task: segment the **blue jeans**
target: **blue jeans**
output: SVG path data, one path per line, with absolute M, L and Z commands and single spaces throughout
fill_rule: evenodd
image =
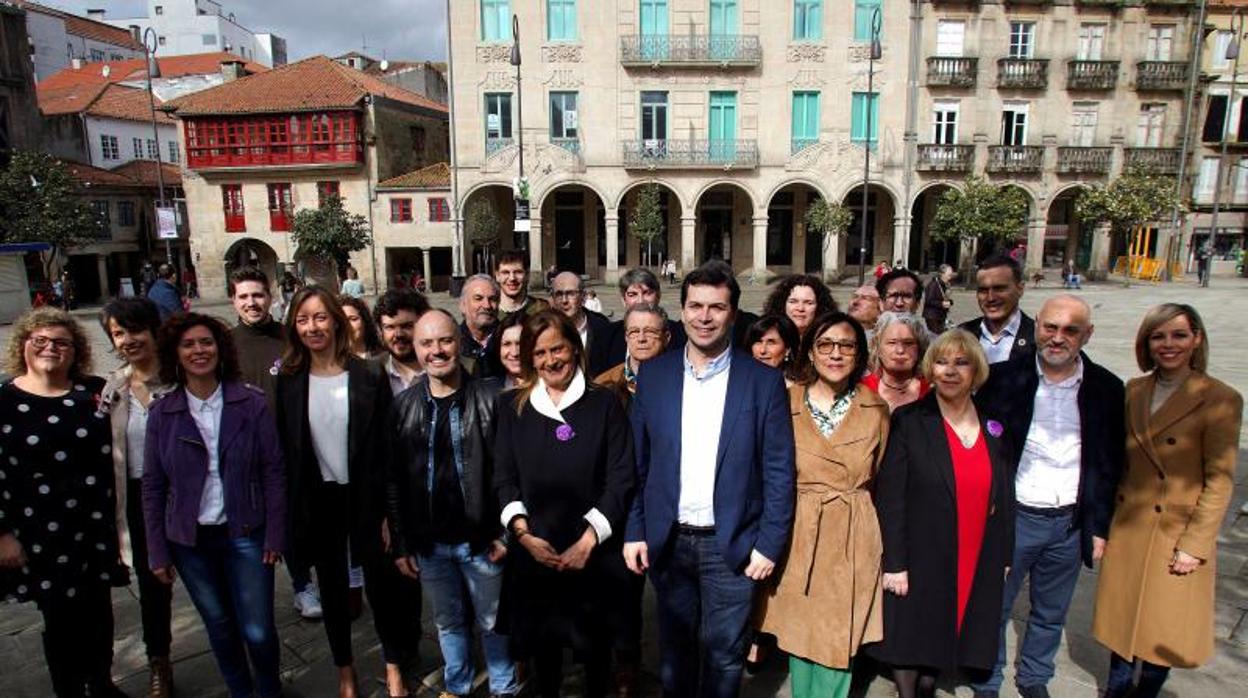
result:
M 661 561 L 652 568 L 651 577 L 657 594 L 663 693 L 669 698 L 735 698 L 739 691 L 747 638 L 747 622 L 751 613 L 755 585 L 753 581 L 728 567 L 719 551 L 719 544 L 713 534 L 695 533 L 679 532 Z
M 1026 578 L 1030 576 L 1030 611 L 1025 629 L 1020 639 L 1015 682 L 1018 687 L 1045 686 L 1055 675 L 1055 657 L 1059 648 L 1065 620 L 1082 565 L 1080 531 L 1073 526 L 1073 512 L 1069 510 L 1044 514 L 1019 506 L 1016 511 L 1015 548 L 1010 570 L 1004 588 L 998 659 L 990 677 L 985 683 L 973 685 L 977 691 L 998 691 L 1002 683 L 1006 656 L 1005 632 L 1015 600 Z
M 171 558 L 204 623 L 218 667 L 233 698 L 268 698 L 282 695 L 279 672 L 280 651 L 274 618 L 274 569 L 263 563 L 263 529 L 244 537 L 230 539 L 227 526 L 200 526 L 197 533 L 197 544 L 193 547 L 170 543 Z M 255 674 L 254 682 L 248 666 L 248 655 Z
M 1139 684 L 1133 683 L 1134 663 L 1112 652 L 1105 696 L 1107 698 L 1155 698 L 1168 677 L 1171 668 L 1141 660 L 1141 672 Z
M 435 544 L 428 555 L 420 555 L 417 560 L 425 590 L 431 599 L 444 663 L 444 678 L 446 691 L 464 697 L 470 694 L 475 671 L 472 656 L 472 632 L 466 614 L 464 594 L 466 590 L 479 629 L 490 680 L 491 694 L 510 695 L 518 693 L 515 665 L 510 655 L 508 637 L 493 632 L 503 580 L 503 565 L 490 562 L 485 552 L 473 555 L 467 543 L 455 545 Z

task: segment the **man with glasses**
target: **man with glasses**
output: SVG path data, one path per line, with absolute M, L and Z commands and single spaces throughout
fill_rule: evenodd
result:
M 612 323 L 602 314 L 585 309 L 583 305 L 584 293 L 583 282 L 579 275 L 567 271 L 557 274 L 553 279 L 551 296 L 555 310 L 567 317 L 577 329 L 583 344 L 588 365 L 587 375 L 596 376 L 611 367 L 610 356 L 612 333 Z
M 1023 271 L 1018 261 L 1004 253 L 990 257 L 980 264 L 976 273 L 977 301 L 983 316 L 960 325 L 978 338 L 990 364 L 1034 357 L 1035 322 L 1018 307 L 1024 292 Z
M 393 394 L 397 396 L 409 387 L 423 374 L 414 346 L 414 332 L 417 321 L 430 307 L 424 296 L 412 289 L 390 289 L 377 299 L 373 314 L 382 336 L 382 341 L 388 353 L 381 363 L 388 376 Z
M 876 289 L 881 301 L 881 311 L 917 314 L 922 296 L 922 289 L 920 279 L 914 272 L 903 268 L 890 271 L 880 277 L 876 284 Z
M 622 274 L 618 283 L 620 294 L 626 313 L 631 308 L 641 305 L 658 306 L 661 300 L 661 286 L 658 278 L 650 270 L 643 268 L 633 268 Z M 627 342 L 624 333 L 624 319 L 612 324 L 612 338 L 609 362 L 612 366 L 617 366 L 626 360 Z M 667 320 L 667 329 L 670 336 L 664 347 L 683 347 L 685 340 L 683 326 L 677 321 Z
M 526 253 L 519 251 L 506 251 L 499 254 L 495 262 L 494 277 L 501 290 L 498 313 L 500 323 L 515 313 L 524 313 L 527 317 L 549 308 L 549 304 L 544 300 L 532 297 L 528 292 L 528 266 Z

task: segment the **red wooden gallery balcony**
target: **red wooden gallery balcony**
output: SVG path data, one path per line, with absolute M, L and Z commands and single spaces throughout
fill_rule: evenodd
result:
M 184 123 L 188 168 L 195 169 L 280 167 L 309 165 L 338 166 L 363 163 L 363 152 L 359 113 L 340 111 L 291 114 L 227 117 L 187 118 Z

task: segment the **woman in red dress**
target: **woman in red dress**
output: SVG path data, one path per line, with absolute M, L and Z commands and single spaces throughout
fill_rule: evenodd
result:
M 922 371 L 933 387 L 926 397 L 897 409 L 892 416 L 889 441 L 876 485 L 876 504 L 884 546 L 884 640 L 870 653 L 892 666 L 900 697 L 933 696 L 937 677 L 943 671 L 988 672 L 996 662 L 1004 575 L 1013 549 L 1013 482 L 1001 424 L 982 413 L 970 395 L 988 377 L 988 364 L 976 338 L 963 330 L 950 330 L 935 340 L 922 361 Z

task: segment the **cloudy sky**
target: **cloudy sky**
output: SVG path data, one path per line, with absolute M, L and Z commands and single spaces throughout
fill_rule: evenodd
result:
M 367 53 L 377 58 L 386 57 L 397 60 L 445 60 L 445 0 L 354 0 L 348 3 L 337 0 L 219 0 L 225 13 L 234 13 L 238 22 L 254 32 L 272 32 L 287 39 L 289 58 L 293 61 L 315 54 L 336 55 L 367 46 Z M 148 4 L 142 0 L 37 0 L 41 3 L 84 15 L 87 8 L 107 8 L 109 18 L 144 16 Z

